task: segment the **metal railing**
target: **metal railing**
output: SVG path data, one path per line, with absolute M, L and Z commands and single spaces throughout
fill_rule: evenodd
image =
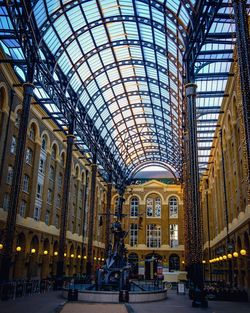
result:
M 35 294 L 48 292 L 54 289 L 55 284 L 53 280 L 21 280 L 17 281 L 14 281 L 0 284 L 0 300 L 5 301 L 3 300 L 15 299 L 19 297 L 29 296 Z

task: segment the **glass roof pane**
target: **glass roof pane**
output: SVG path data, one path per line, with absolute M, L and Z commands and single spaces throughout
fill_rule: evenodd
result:
M 133 166 L 148 156 L 152 156 L 156 159 L 165 160 L 164 152 L 156 142 L 161 142 L 171 150 L 181 138 L 180 126 L 182 107 L 182 64 L 185 32 L 182 28 L 189 24 L 191 15 L 195 13 L 194 8 L 196 0 L 162 0 L 155 1 L 135 0 L 96 0 L 80 1 L 38 0 L 34 8 L 35 21 L 43 39 L 39 52 L 45 61 L 50 50 L 54 69 L 53 77 L 58 81 L 61 73 L 66 80 L 65 95 L 74 94 L 79 98 L 79 111 L 83 106 L 88 110 L 88 114 L 93 120 L 97 129 L 101 129 L 101 136 L 113 147 L 118 163 L 125 165 L 134 160 Z M 221 62 L 221 58 L 232 58 L 232 53 L 223 51 L 234 48 L 234 39 L 228 42 L 218 40 L 203 45 L 201 52 L 218 50 L 222 52 L 215 55 L 200 53 L 197 62 L 196 82 L 199 92 L 225 91 L 227 76 L 214 78 L 211 74 L 230 71 L 230 62 Z M 5 51 L 15 59 L 24 59 L 23 53 L 17 40 L 13 36 L 0 42 Z M 211 34 L 228 33 L 236 31 L 230 20 L 225 23 L 217 19 L 209 30 Z M 0 9 L 0 26 L 3 34 L 10 34 L 9 30 L 13 28 L 4 5 Z M 197 97 L 197 106 L 221 106 L 222 97 Z M 126 147 L 116 142 L 114 138 L 125 138 L 130 144 L 131 156 L 125 156 Z M 203 114 L 199 119 L 217 118 L 216 113 Z M 49 96 L 40 87 L 35 93 L 41 98 Z M 177 160 L 170 159 L 174 168 L 180 168 L 181 157 Z M 138 143 L 138 152 L 133 144 L 137 139 L 146 140 L 142 145 Z M 221 13 L 232 14 L 232 8 L 222 8 Z M 48 110 L 56 110 L 54 103 L 45 105 Z M 20 68 L 16 70 L 25 75 L 25 69 Z M 198 126 L 204 130 L 212 127 Z M 148 131 L 150 135 L 139 134 Z M 175 34 L 179 34 L 178 43 Z

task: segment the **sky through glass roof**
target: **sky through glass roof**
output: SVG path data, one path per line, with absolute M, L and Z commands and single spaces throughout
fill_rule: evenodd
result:
M 159 0 L 155 1 L 143 0 L 86 0 L 81 1 L 37 0 L 33 7 L 33 27 L 36 44 L 43 62 L 47 63 L 47 55 L 51 56 L 49 67 L 55 81 L 60 82 L 63 76 L 66 97 L 73 92 L 77 104 L 76 111 L 89 117 L 98 131 L 99 137 L 107 144 L 120 167 L 125 169 L 126 175 L 136 172 L 141 165 L 148 163 L 164 163 L 173 168 L 177 176 L 181 175 L 182 163 L 182 130 L 184 55 L 188 38 L 192 29 L 190 22 L 197 13 L 199 1 L 191 0 Z M 233 55 L 234 42 L 234 20 L 229 16 L 233 13 L 228 1 L 224 0 L 195 63 L 195 80 L 198 86 L 197 111 L 197 119 L 200 171 L 208 162 L 213 138 Z M 24 59 L 23 52 L 15 38 L 12 24 L 4 5 L 0 10 L 0 26 L 3 32 L 12 37 L 1 40 L 2 47 L 8 55 L 15 59 Z M 44 100 L 42 105 L 62 124 L 58 108 L 53 102 Z M 49 99 L 47 92 L 37 81 L 36 96 L 41 99 Z M 18 72 L 22 74 L 22 67 L 15 67 Z M 87 144 L 83 143 L 83 151 L 87 150 Z M 225 38 L 224 33 L 230 35 Z

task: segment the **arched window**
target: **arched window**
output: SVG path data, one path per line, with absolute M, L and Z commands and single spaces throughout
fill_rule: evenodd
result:
M 118 215 L 119 203 L 119 197 L 116 197 L 115 201 L 114 210 L 114 214 L 117 215 Z
M 34 141 L 35 139 L 36 133 L 35 126 L 36 125 L 32 124 L 29 130 L 29 138 Z
M 130 206 L 130 216 L 133 217 L 137 217 L 138 215 L 139 202 L 137 197 L 133 197 L 132 199 L 131 197 Z
M 56 158 L 57 152 L 57 148 L 55 144 L 52 146 L 52 150 L 51 155 L 52 160 L 55 160 Z
M 25 160 L 27 164 L 32 165 L 33 159 L 33 153 L 32 149 L 28 147 L 26 150 L 25 159 Z
M 78 178 L 79 176 L 79 168 L 80 167 L 76 166 L 75 173 L 75 177 Z
M 6 183 L 10 185 L 12 184 L 13 176 L 13 167 L 12 166 L 8 166 L 8 171 L 7 176 Z
M 146 203 L 146 207 L 147 217 L 161 217 L 161 198 L 159 196 L 155 195 L 151 195 L 147 198 Z
M 65 154 L 63 153 L 61 154 L 60 163 L 62 167 L 64 167 L 65 159 Z
M 42 145 L 41 147 L 45 152 L 47 148 L 47 139 L 45 135 L 43 135 L 42 138 Z
M 18 127 L 19 127 L 21 119 L 21 110 L 18 110 L 16 114 L 15 126 Z
M 169 218 L 178 218 L 178 201 L 176 197 L 171 197 L 169 200 Z

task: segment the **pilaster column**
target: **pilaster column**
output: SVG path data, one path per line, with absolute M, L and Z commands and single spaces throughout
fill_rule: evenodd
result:
M 93 261 L 93 235 L 94 223 L 95 203 L 96 183 L 97 166 L 96 161 L 97 163 L 97 158 L 96 153 L 93 157 L 93 163 L 91 166 L 91 185 L 90 204 L 88 220 L 88 239 L 87 254 L 87 258 L 86 271 L 87 275 L 91 275 L 92 271 Z
M 107 258 L 108 254 L 108 253 L 110 241 L 111 237 L 110 239 L 111 215 L 110 216 L 111 211 L 111 202 L 112 184 L 111 179 L 110 179 L 107 185 L 107 194 L 106 219 L 105 239 L 105 253 Z
M 233 0 L 233 4 L 235 20 L 236 34 L 236 43 L 238 55 L 238 60 L 240 72 L 240 76 L 242 99 L 243 110 L 245 129 L 246 141 L 246 145 L 248 165 L 248 184 L 250 180 L 250 50 L 249 21 L 247 11 L 247 0 Z M 250 197 L 250 194 L 247 196 Z
M 187 171 L 189 178 L 188 198 L 186 204 L 188 207 L 188 223 L 190 223 L 189 228 L 190 233 L 188 235 L 190 239 L 189 251 L 190 257 L 190 266 L 189 270 L 190 278 L 194 285 L 195 289 L 203 290 L 203 276 L 202 259 L 201 218 L 201 214 L 199 190 L 199 173 L 198 162 L 197 139 L 196 110 L 196 90 L 197 86 L 193 83 L 190 83 L 185 86 L 186 94 L 187 116 L 187 124 L 188 146 L 189 160 L 188 164 Z
M 61 218 L 60 226 L 59 245 L 58 257 L 57 266 L 57 278 L 63 278 L 64 272 L 64 252 L 66 241 L 66 236 L 68 216 L 69 202 L 70 180 L 71 176 L 72 154 L 74 142 L 74 128 L 75 124 L 73 116 L 69 128 L 67 138 L 67 142 L 66 161 L 64 174 L 63 193 L 62 201 Z
M 3 258 L 2 259 L 0 273 L 0 280 L 5 281 L 9 281 L 10 273 L 11 261 L 13 250 L 13 245 L 16 227 L 16 218 L 18 207 L 18 203 L 22 179 L 23 162 L 25 157 L 25 152 L 27 132 L 31 100 L 33 93 L 34 87 L 33 83 L 34 73 L 34 63 L 28 70 L 28 81 L 23 84 L 23 99 L 21 117 L 18 134 L 15 163 L 14 166 L 13 177 L 10 196 L 10 207 L 8 213 L 4 238 Z
M 83 187 L 83 197 L 82 201 L 83 205 L 83 212 L 82 219 L 83 217 L 82 223 L 82 255 L 80 269 L 80 271 L 81 275 L 84 271 L 84 266 L 85 262 L 83 258 L 84 255 L 83 254 L 85 254 L 85 242 L 86 224 L 87 213 L 88 203 L 88 177 L 89 173 L 86 169 L 85 180 Z

